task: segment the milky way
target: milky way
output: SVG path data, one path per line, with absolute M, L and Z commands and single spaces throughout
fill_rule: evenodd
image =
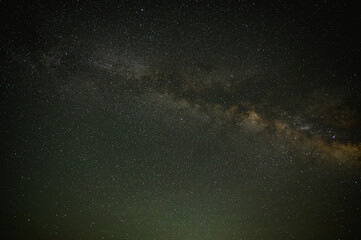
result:
M 13 239 L 338 239 L 357 239 L 360 219 L 361 121 L 360 110 L 360 40 L 353 33 L 361 21 L 357 9 L 347 3 L 292 4 L 227 1 L 189 1 L 165 4 L 135 1 L 126 2 L 36 3 L 24 4 L 2 1 L 1 78 L 1 133 L 2 137 L 1 192 L 3 234 Z

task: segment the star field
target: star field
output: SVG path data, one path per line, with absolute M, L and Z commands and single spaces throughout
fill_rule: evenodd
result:
M 355 33 L 361 19 L 357 7 L 347 2 L 292 3 L 249 1 L 191 1 L 175 2 L 143 1 L 117 1 L 37 2 L 1 1 L 1 81 L 0 85 L 1 143 L 1 217 L 3 238 L 14 239 L 359 239 L 360 222 L 361 119 L 360 110 L 360 40 Z

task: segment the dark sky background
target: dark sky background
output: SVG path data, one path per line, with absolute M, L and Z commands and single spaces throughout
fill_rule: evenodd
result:
M 361 226 L 361 121 L 360 66 L 361 40 L 358 33 L 361 25 L 360 7 L 349 1 L 313 1 L 288 4 L 282 1 L 163 1 L 30 1 L 4 1 L 0 2 L 0 58 L 1 214 L 1 239 L 287 239 L 359 239 Z

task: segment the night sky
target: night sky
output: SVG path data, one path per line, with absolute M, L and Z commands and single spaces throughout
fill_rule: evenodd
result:
M 361 39 L 358 35 L 361 24 L 361 9 L 349 1 L 296 1 L 292 4 L 280 1 L 93 1 L 19 1 L 1 0 L 0 5 L 0 57 L 1 224 L 0 239 L 158 239 L 186 240 L 271 239 L 360 239 L 361 215 Z

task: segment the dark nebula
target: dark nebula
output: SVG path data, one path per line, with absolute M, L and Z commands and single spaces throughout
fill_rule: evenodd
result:
M 1 239 L 300 239 L 360 239 L 361 195 L 361 102 L 360 65 L 361 41 L 358 31 L 361 21 L 360 8 L 348 1 L 323 1 L 287 4 L 281 1 L 86 1 L 6 1 L 0 1 L 1 41 L 0 87 L 1 175 Z

